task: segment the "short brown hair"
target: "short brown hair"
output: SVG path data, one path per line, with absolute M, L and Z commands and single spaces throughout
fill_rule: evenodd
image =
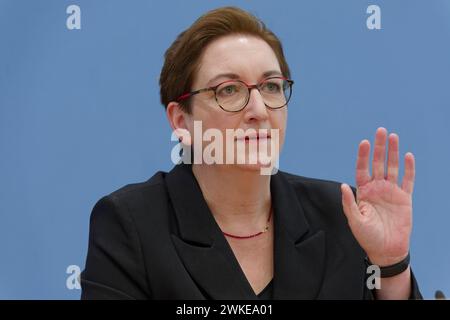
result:
M 290 71 L 284 56 L 281 42 L 275 34 L 266 27 L 264 23 L 253 15 L 241 9 L 234 7 L 223 7 L 208 12 L 200 17 L 186 30 L 179 34 L 177 38 L 167 50 L 165 53 L 165 60 L 160 77 L 160 93 L 161 103 L 166 107 L 171 101 L 175 101 L 181 95 L 192 90 L 191 87 L 195 76 L 199 68 L 201 55 L 208 44 L 220 37 L 231 34 L 246 34 L 258 37 L 265 41 L 273 50 L 278 60 L 282 74 L 290 79 Z M 180 105 L 190 114 L 189 99 Z

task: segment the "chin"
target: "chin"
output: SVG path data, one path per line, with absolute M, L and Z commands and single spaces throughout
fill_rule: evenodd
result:
M 269 168 L 272 164 L 274 160 L 270 157 L 269 156 L 268 162 L 264 162 L 262 161 L 254 155 L 256 157 L 253 159 L 257 159 L 256 164 L 254 160 L 251 164 L 249 160 L 250 158 L 247 153 L 247 157 L 245 158 L 246 162 L 245 164 L 241 164 L 237 162 L 237 156 L 235 159 L 235 163 L 233 166 L 242 170 L 248 171 L 252 171 L 260 173 L 262 171 L 261 170 Z

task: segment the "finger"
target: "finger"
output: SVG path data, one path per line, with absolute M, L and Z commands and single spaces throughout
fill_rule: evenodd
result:
M 341 184 L 342 200 L 343 209 L 346 216 L 350 224 L 354 224 L 355 222 L 359 222 L 362 217 L 359 210 L 357 205 L 355 199 L 352 189 L 346 184 Z
M 356 180 L 357 188 L 365 184 L 370 181 L 371 177 L 370 176 L 369 168 L 370 152 L 370 143 L 368 140 L 364 140 L 359 144 L 358 153 L 356 167 Z
M 381 127 L 376 130 L 375 140 L 373 160 L 372 164 L 373 178 L 376 179 L 384 179 L 385 175 L 385 159 L 386 155 L 385 151 L 386 147 L 387 131 L 385 128 Z
M 415 158 L 413 154 L 409 152 L 405 155 L 405 172 L 403 177 L 402 188 L 405 191 L 410 194 L 413 194 L 415 175 Z
M 389 149 L 388 150 L 387 180 L 393 183 L 397 184 L 398 180 L 399 162 L 399 136 L 394 133 L 393 133 L 389 135 L 388 142 Z

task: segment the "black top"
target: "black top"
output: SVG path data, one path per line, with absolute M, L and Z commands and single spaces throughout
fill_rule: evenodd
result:
M 89 246 L 85 268 L 81 275 L 82 299 L 256 299 L 268 296 L 274 299 L 370 299 L 374 297 L 365 285 L 366 275 L 365 254 L 351 233 L 342 209 L 340 183 L 303 177 L 279 171 L 271 177 L 270 184 L 273 210 L 274 234 L 274 274 L 272 284 L 258 297 L 254 292 L 231 249 L 208 207 L 190 165 L 182 164 L 174 167 L 169 173 L 158 172 L 146 182 L 126 186 L 99 200 L 92 211 L 90 223 Z M 412 298 L 421 298 L 414 275 L 412 281 Z
M 257 296 L 259 299 L 264 300 L 271 300 L 273 297 L 273 278 L 267 285 Z

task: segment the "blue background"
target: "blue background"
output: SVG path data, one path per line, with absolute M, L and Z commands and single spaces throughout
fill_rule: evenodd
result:
M 376 129 L 380 125 L 400 135 L 401 154 L 411 150 L 416 155 L 417 173 L 414 200 L 414 225 L 411 248 L 413 268 L 426 298 L 433 298 L 435 290 L 440 289 L 450 296 L 450 238 L 448 234 L 450 211 L 448 182 L 450 178 L 449 110 L 450 92 L 450 2 L 445 0 L 425 1 L 180 1 L 32 1 L 0 0 L 0 299 L 79 299 L 80 291 L 66 288 L 66 267 L 75 264 L 83 268 L 87 249 L 89 216 L 94 203 L 102 196 L 128 183 L 146 180 L 158 170 L 170 170 L 171 132 L 159 99 L 158 77 L 163 63 L 163 53 L 179 33 L 207 10 L 224 5 L 237 5 L 257 15 L 281 38 L 296 84 L 289 110 L 288 136 L 280 164 L 282 170 L 302 175 L 354 183 L 354 169 L 358 142 L 365 138 L 372 140 Z M 367 30 L 367 6 L 374 3 L 381 7 L 382 30 Z M 68 30 L 66 9 L 71 3 L 81 7 L 81 30 Z

